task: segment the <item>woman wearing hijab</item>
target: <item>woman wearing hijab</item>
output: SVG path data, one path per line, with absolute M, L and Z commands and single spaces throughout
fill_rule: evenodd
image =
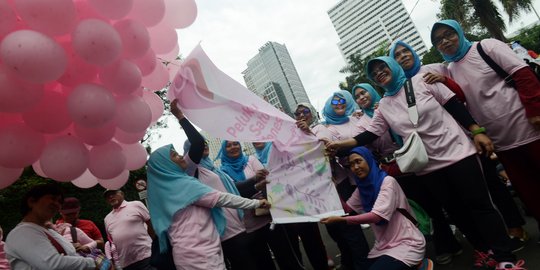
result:
M 348 91 L 342 90 L 333 93 L 327 100 L 323 109 L 324 125 L 314 125 L 311 130 L 321 139 L 328 140 L 326 139 L 334 140 L 351 138 L 364 130 L 359 122 L 359 118 L 351 116 L 358 108 L 352 96 Z M 362 265 L 369 251 L 369 247 L 362 230 L 362 226 L 341 224 L 333 224 L 326 227 L 329 233 L 338 246 L 341 252 L 341 264 L 353 269 L 362 269 Z M 344 202 L 349 198 L 354 191 L 356 187 L 353 177 L 349 170 L 344 169 L 349 166 L 346 158 L 336 158 L 333 152 L 330 157 L 333 179 L 340 197 Z M 308 130 L 297 124 L 302 129 L 306 132 Z
M 187 171 L 190 176 L 196 175 L 200 182 L 218 191 L 241 196 L 233 181 L 226 173 L 214 166 L 214 162 L 209 157 L 209 149 L 207 144 L 202 136 L 184 116 L 182 112 L 175 106 L 171 106 L 171 113 L 178 119 L 181 126 L 188 138 L 184 144 L 184 159 L 187 163 Z M 225 259 L 233 270 L 240 269 L 257 269 L 257 263 L 251 253 L 252 245 L 242 221 L 243 217 L 243 210 L 239 209 L 222 208 L 225 219 L 225 230 L 220 239 Z
M 453 20 L 443 20 L 434 25 L 431 34 L 431 42 L 449 63 L 445 75 L 454 79 L 462 88 L 471 115 L 485 128 L 486 132 L 493 140 L 497 156 L 505 168 L 514 188 L 525 205 L 535 219 L 540 222 L 540 201 L 538 197 L 540 190 L 540 183 L 537 176 L 537 169 L 540 165 L 540 84 L 526 63 L 519 59 L 505 43 L 494 39 L 488 39 L 472 43 L 466 39 L 459 24 Z M 481 43 L 484 53 L 509 76 L 504 79 L 482 59 L 478 49 Z M 513 81 L 513 87 L 504 81 Z
M 403 70 L 392 57 L 378 57 L 369 61 L 367 65 L 368 77 L 385 89 L 385 96 L 381 101 L 367 130 L 351 139 L 327 144 L 330 149 L 348 148 L 369 143 L 385 133 L 390 128 L 406 140 L 415 130 L 422 140 L 429 159 L 425 167 L 415 172 L 419 180 L 444 208 L 462 231 L 467 231 L 467 223 L 472 223 L 482 242 L 472 243 L 475 248 L 486 252 L 491 249 L 494 255 L 476 263 L 481 263 L 488 267 L 514 265 L 515 258 L 510 250 L 509 241 L 504 224 L 498 212 L 494 209 L 484 182 L 481 168 L 475 152 L 490 154 L 494 150 L 490 139 L 485 135 L 465 108 L 448 88 L 439 83 L 428 85 L 419 76 L 411 77 L 419 119 L 416 127 L 410 122 L 404 86 L 407 80 Z M 473 134 L 474 146 L 471 142 L 461 127 L 468 129 Z
M 405 211 L 413 213 L 403 192 L 395 179 L 379 168 L 377 162 L 370 151 L 364 147 L 357 147 L 351 150 L 349 157 L 350 168 L 358 187 L 346 204 L 357 212 L 364 212 L 355 216 L 339 217 L 335 216 L 321 219 L 321 223 L 325 224 L 339 222 L 345 222 L 349 224 L 361 224 L 370 223 L 375 236 L 375 243 L 369 254 L 367 264 L 364 269 L 374 269 L 396 270 L 415 269 L 424 257 L 426 243 L 422 234 L 411 220 L 398 211 Z
M 496 167 L 498 163 L 489 158 L 481 154 L 480 158 L 484 172 L 486 182 L 493 201 L 501 213 L 512 239 L 512 250 L 515 252 L 524 248 L 524 240 L 521 240 L 527 235 L 522 226 L 526 224 L 511 194 L 505 184 L 499 179 Z M 412 47 L 401 41 L 397 41 L 392 46 L 390 50 L 390 56 L 394 58 L 401 66 L 405 72 L 407 79 L 420 74 L 428 84 L 439 82 L 443 83 L 453 92 L 454 92 L 460 101 L 466 103 L 464 94 L 460 86 L 450 78 L 438 73 L 444 72 L 446 66 L 439 64 L 421 65 L 420 59 Z M 435 245 L 439 259 L 437 261 L 446 261 L 450 263 L 452 253 L 459 249 L 454 236 L 450 233 L 450 229 L 447 222 L 441 218 L 435 218 L 436 222 L 434 223 Z M 422 207 L 434 206 L 432 202 L 421 203 Z M 440 232 L 446 235 L 438 241 Z M 441 248 L 437 248 L 441 243 L 445 252 L 441 253 Z M 408 196 L 410 196 L 406 189 L 402 186 Z
M 246 199 L 226 192 L 220 192 L 202 183 L 197 179 L 187 174 L 188 164 L 184 157 L 178 154 L 172 145 L 167 145 L 159 148 L 150 155 L 147 174 L 148 180 L 148 202 L 152 224 L 159 240 L 160 251 L 164 253 L 171 248 L 176 269 L 225 269 L 224 259 L 220 243 L 220 235 L 224 234 L 227 222 L 221 207 L 252 209 L 261 207 L 268 208 L 270 204 L 265 200 Z M 191 158 L 200 160 L 202 153 L 194 153 L 190 151 Z M 181 117 L 180 121 L 185 127 L 187 119 Z M 176 108 L 176 102 L 172 102 L 171 107 Z
M 252 144 L 255 149 L 255 153 L 257 157 L 257 158 L 261 163 L 262 165 L 266 167 L 271 148 L 272 148 L 272 143 L 270 142 L 253 142 Z
M 273 253 L 280 269 L 303 269 L 301 262 L 295 255 L 294 247 L 299 245 L 294 243 L 299 241 L 287 233 L 285 226 L 281 225 L 276 225 L 274 229 L 270 231 L 270 223 L 272 219 L 269 213 L 256 213 L 254 210 L 244 211 L 244 221 L 248 234 L 253 238 L 255 258 L 259 265 L 258 269 L 275 269 L 268 247 L 269 246 Z M 222 142 L 222 146 L 217 158 L 221 159 L 221 169 L 231 177 L 235 182 L 240 192 L 243 197 L 258 198 L 265 198 L 264 192 L 268 172 L 260 161 L 254 156 L 247 156 L 243 154 L 241 142 L 235 141 L 225 141 Z M 246 186 L 252 187 L 251 190 L 244 187 L 244 183 L 251 183 Z M 258 183 L 255 187 L 254 182 Z

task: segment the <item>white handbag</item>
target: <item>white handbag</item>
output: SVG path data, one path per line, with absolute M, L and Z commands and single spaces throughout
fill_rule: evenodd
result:
M 394 158 L 402 173 L 413 173 L 422 170 L 427 164 L 429 159 L 421 138 L 416 131 L 410 134 L 402 147 L 394 152 Z M 409 78 L 405 85 L 405 90 L 408 106 L 408 110 L 409 118 L 415 128 L 417 128 L 418 118 L 419 118 L 414 95 L 412 84 Z

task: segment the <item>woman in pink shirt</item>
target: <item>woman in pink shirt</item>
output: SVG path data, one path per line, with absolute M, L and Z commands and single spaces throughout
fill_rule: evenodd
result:
M 525 62 L 514 54 L 512 50 L 503 42 L 493 39 L 485 39 L 480 42 L 472 43 L 466 39 L 459 24 L 453 20 L 443 20 L 434 25 L 431 34 L 432 43 L 449 63 L 445 75 L 449 76 L 459 83 L 463 91 L 471 115 L 485 128 L 486 132 L 493 140 L 498 158 L 504 166 L 512 183 L 520 198 L 537 221 L 540 221 L 540 201 L 538 197 L 540 190 L 540 181 L 538 181 L 538 169 L 540 161 L 540 84 L 538 80 Z M 482 58 L 479 49 L 480 44 L 487 56 L 491 58 L 494 63 L 500 67 L 505 75 L 499 74 Z M 513 85 L 506 83 L 507 79 L 513 82 Z
M 465 108 L 448 88 L 440 83 L 426 84 L 420 76 L 412 77 L 408 83 L 403 70 L 392 57 L 378 57 L 369 61 L 367 67 L 368 77 L 385 89 L 385 97 L 381 99 L 380 103 L 367 130 L 351 139 L 326 144 L 330 151 L 340 148 L 348 148 L 369 143 L 387 132 L 389 128 L 406 140 L 415 130 L 422 140 L 429 159 L 424 168 L 415 172 L 422 183 L 433 196 L 438 200 L 458 226 L 466 231 L 468 226 L 473 226 L 483 241 L 484 247 L 474 247 L 481 250 L 491 249 L 494 254 L 492 258 L 488 258 L 486 265 L 492 267 L 498 265 L 514 265 L 515 257 L 510 250 L 510 244 L 503 221 L 491 202 L 476 153 L 489 154 L 494 150 L 489 138 L 485 135 Z M 416 107 L 419 116 L 417 126 L 410 121 L 405 91 L 407 85 L 413 89 Z M 473 135 L 474 145 L 464 132 L 462 127 L 468 129 Z
M 370 269 L 401 270 L 412 269 L 420 263 L 424 257 L 426 243 L 422 234 L 414 224 L 401 211 L 412 213 L 406 198 L 396 180 L 385 172 L 379 169 L 377 162 L 370 151 L 364 147 L 357 147 L 351 150 L 349 157 L 350 168 L 354 175 L 358 187 L 347 202 L 347 206 L 358 212 L 365 212 L 357 216 L 339 217 L 335 216 L 321 219 L 321 223 L 326 224 L 338 222 L 345 222 L 349 224 L 371 224 L 375 235 L 375 243 L 368 256 L 369 260 L 363 269 Z

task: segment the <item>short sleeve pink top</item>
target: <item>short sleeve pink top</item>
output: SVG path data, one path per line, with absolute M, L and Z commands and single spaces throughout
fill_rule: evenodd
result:
M 270 215 L 258 216 L 255 215 L 255 209 L 245 209 L 244 212 L 244 224 L 246 228 L 248 233 L 252 232 L 265 226 L 270 223 L 272 219 Z M 258 159 L 254 156 L 249 156 L 248 161 L 244 169 L 244 173 L 247 180 L 248 179 L 255 176 L 258 170 L 264 169 L 264 167 Z M 262 193 L 260 192 L 253 196 L 254 199 L 263 199 Z

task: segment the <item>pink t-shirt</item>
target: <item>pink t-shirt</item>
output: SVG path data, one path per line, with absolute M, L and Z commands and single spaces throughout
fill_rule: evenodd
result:
M 461 87 L 467 100 L 467 106 L 473 117 L 480 125 L 486 128 L 487 135 L 492 139 L 497 152 L 515 148 L 533 141 L 540 139 L 540 131 L 536 131 L 527 119 L 523 105 L 515 88 L 508 86 L 486 62 L 479 56 L 476 41 L 465 56 L 459 62 L 453 62 L 448 65 L 446 76 L 453 78 Z M 484 50 L 498 65 L 510 75 L 522 68 L 527 66 L 505 43 L 494 39 L 484 39 L 481 43 Z
M 392 128 L 392 130 L 406 141 L 409 135 L 416 130 L 420 136 L 425 147 L 429 160 L 427 166 L 416 174 L 421 175 L 429 173 L 448 166 L 476 153 L 476 149 L 461 127 L 449 113 L 445 110 L 443 106 L 454 94 L 445 86 L 441 83 L 437 83 L 430 85 L 423 82 L 422 73 L 412 78 L 417 108 L 419 116 L 418 125 L 417 129 L 414 128 L 409 118 L 407 105 L 404 88 L 401 88 L 398 93 L 393 96 L 387 96 L 380 100 L 380 104 L 374 115 L 371 125 L 366 129 L 379 136 L 383 135 L 388 132 L 388 128 Z
M 97 245 L 96 241 L 92 239 L 85 233 L 80 229 L 76 227 L 75 228 L 77 236 L 77 240 L 81 245 L 90 247 L 91 248 L 95 248 L 98 246 Z M 71 224 L 67 223 L 63 223 L 55 225 L 56 231 L 61 235 L 67 240 L 72 243 L 74 243 L 73 238 L 72 240 L 71 229 L 70 231 Z
M 182 210 L 175 213 L 172 223 L 168 230 L 169 240 L 173 248 L 173 256 L 175 264 L 178 269 L 200 270 L 211 269 L 225 269 L 224 261 L 218 232 L 212 220 L 210 208 L 215 206 L 219 198 L 219 191 L 214 191 L 204 195 L 197 201 Z
M 383 255 L 387 255 L 399 260 L 410 266 L 416 265 L 424 258 L 426 242 L 421 232 L 415 227 L 413 223 L 395 209 L 400 208 L 405 209 L 414 216 L 412 211 L 402 190 L 396 180 L 390 176 L 384 177 L 384 179 L 378 196 L 371 211 L 373 213 L 389 222 L 384 225 L 378 225 L 372 224 L 372 228 L 375 236 L 375 242 L 373 247 L 369 253 L 367 258 L 375 258 Z M 352 209 L 358 212 L 363 211 L 359 192 L 357 188 L 347 203 Z
M 311 130 L 315 136 L 319 139 L 325 139 L 332 140 L 332 134 L 329 129 L 325 126 L 321 124 L 317 124 L 311 128 Z
M 400 147 L 397 144 L 393 142 L 390 132 L 386 132 L 372 143 L 368 145 L 371 150 L 377 151 L 381 156 L 385 157 L 394 154 L 392 153 Z M 362 132 L 366 130 L 366 128 L 372 123 L 372 118 L 364 114 L 359 121 L 360 127 L 362 127 Z
M 332 140 L 342 140 L 349 139 L 365 131 L 365 127 L 361 126 L 359 117 L 351 116 L 353 117 L 349 117 L 349 121 L 343 124 L 339 125 L 333 125 L 331 124 L 327 126 L 332 135 Z M 354 181 L 353 175 L 351 171 L 339 166 L 334 168 L 334 176 L 336 183 L 340 183 L 344 180 L 348 179 L 350 184 L 356 186 L 356 184 Z M 344 165 L 347 164 L 346 157 L 339 158 L 340 163 Z
M 226 228 L 224 234 L 221 238 L 221 241 L 225 241 L 241 233 L 246 231 L 245 227 L 241 219 L 239 218 L 237 209 L 223 207 L 222 209 L 226 219 Z M 188 168 L 195 167 L 198 169 L 198 177 L 201 182 L 211 187 L 216 190 L 223 192 L 228 193 L 219 176 L 212 171 L 205 168 L 193 162 L 187 154 L 184 158 L 188 164 Z M 194 170 L 187 169 L 191 172 L 192 170 L 194 175 Z
M 107 233 L 110 235 L 117 248 L 120 259 L 120 264 L 123 268 L 131 264 L 150 257 L 151 253 L 151 246 L 152 240 L 147 231 L 146 222 L 150 220 L 149 212 L 143 203 L 139 201 L 123 201 L 121 205 L 117 209 L 113 209 L 104 219 Z
M 246 228 L 248 233 L 252 232 L 263 227 L 269 223 L 270 223 L 272 219 L 271 215 L 255 216 L 255 209 L 245 209 L 244 212 L 244 224 Z M 248 179 L 255 176 L 258 170 L 264 169 L 264 167 L 258 159 L 254 156 L 249 156 L 248 161 L 244 169 L 244 173 L 247 180 Z M 264 198 L 261 192 L 259 192 L 252 197 L 252 199 L 264 199 Z

